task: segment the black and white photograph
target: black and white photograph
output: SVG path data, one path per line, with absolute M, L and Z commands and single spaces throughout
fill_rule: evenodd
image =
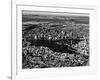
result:
M 1 63 L 0 69 L 0 80 L 100 80 L 100 49 L 99 51 L 100 45 L 100 13 L 100 0 L 1 0 L 0 5 L 1 17 L 0 15 L 1 23 L 1 39 L 0 44 L 1 46 L 0 51 L 1 55 L 0 59 Z
M 89 15 L 77 13 L 64 13 L 65 15 L 59 15 L 63 13 L 49 12 L 35 11 L 26 10 L 22 10 L 22 54 L 22 69 L 47 68 L 53 68 L 72 67 L 81 67 L 90 66 L 90 59 L 89 38 L 89 25 L 90 19 Z
M 60 76 L 62 80 L 65 76 L 65 80 L 69 77 L 76 76 L 80 79 L 79 77 L 82 76 L 86 75 L 95 74 L 95 73 L 97 69 L 97 56 L 98 58 L 96 44 L 97 46 L 96 29 L 96 24 L 97 26 L 96 19 L 97 18 L 96 13 L 97 13 L 95 7 L 86 5 L 88 6 L 82 5 L 84 6 L 79 5 L 49 4 L 40 4 L 20 2 L 16 3 L 11 6 L 13 6 L 12 11 L 12 52 L 11 57 L 12 65 L 11 63 L 12 80 L 31 80 L 36 79 L 38 80 L 39 78 L 44 80 L 44 78 L 47 79 L 55 77 L 54 79 L 57 77 L 59 79 Z M 83 78 L 84 77 L 80 78 L 83 79 Z

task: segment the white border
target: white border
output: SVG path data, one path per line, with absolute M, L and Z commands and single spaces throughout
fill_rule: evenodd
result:
M 12 54 L 13 52 L 12 57 L 12 79 L 16 79 L 19 80 L 19 79 L 23 80 L 31 78 L 31 79 L 41 77 L 39 78 L 46 77 L 62 76 L 73 75 L 81 75 L 79 74 L 85 75 L 86 73 L 86 75 L 91 73 L 95 73 L 96 71 L 96 42 L 95 35 L 96 31 L 95 33 L 96 26 L 95 23 L 96 25 L 96 12 L 94 8 L 90 8 L 84 9 L 84 6 L 82 10 L 80 7 L 77 7 L 75 10 L 75 7 L 70 8 L 70 9 L 66 7 L 67 8 L 61 7 L 53 7 L 47 6 L 47 7 L 45 6 L 41 7 L 43 6 L 29 5 L 31 6 L 27 5 L 29 6 L 24 5 L 24 7 L 22 4 L 20 5 L 13 6 L 13 9 L 12 14 L 13 12 L 12 19 Z M 92 65 L 85 67 L 74 67 L 70 68 L 72 67 L 60 68 L 54 68 L 42 69 L 38 69 L 24 70 L 20 69 L 22 68 L 21 63 L 22 65 L 21 61 L 22 63 L 22 59 L 21 55 L 22 56 L 21 52 L 22 48 L 21 46 L 22 46 L 21 42 L 22 34 L 21 36 L 22 32 L 22 10 L 26 10 L 39 11 L 44 11 L 65 12 L 83 13 L 89 13 L 90 19 L 90 64 Z

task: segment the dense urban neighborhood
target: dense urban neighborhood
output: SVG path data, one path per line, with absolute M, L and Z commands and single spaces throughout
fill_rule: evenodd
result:
M 24 13 L 26 12 L 22 13 L 22 68 L 25 69 L 42 68 L 47 68 L 64 67 L 72 67 L 85 66 L 89 66 L 89 16 L 72 16 L 68 15 L 63 16 L 55 15 L 44 15 L 26 14 Z

